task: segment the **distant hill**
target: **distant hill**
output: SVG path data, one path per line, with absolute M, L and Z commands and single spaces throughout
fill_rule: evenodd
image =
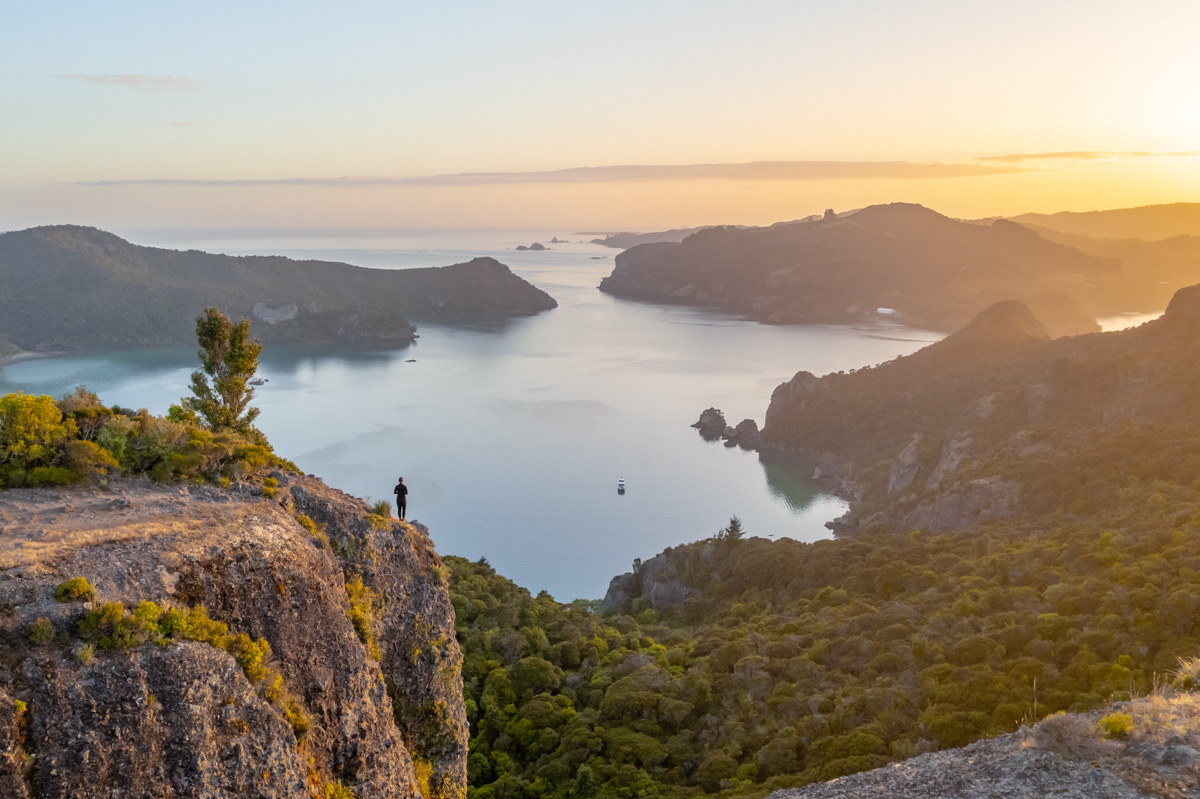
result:
M 1098 258 L 1050 241 L 1016 223 L 1000 220 L 984 225 L 957 221 L 918 205 L 896 204 L 869 207 L 850 214 L 758 229 L 706 228 L 677 243 L 643 244 L 618 255 L 613 273 L 601 282 L 600 289 L 620 297 L 718 308 L 770 323 L 843 323 L 875 318 L 880 308 L 896 311 L 895 317 L 910 325 L 945 331 L 956 330 L 989 304 L 1006 299 L 1022 299 L 1034 309 L 1053 336 L 1099 331 L 1094 316 L 1161 308 L 1152 289 L 1124 274 L 1119 260 Z
M 1200 282 L 1200 235 L 1183 235 L 1151 241 L 1135 238 L 1102 238 L 1066 233 L 1027 223 L 1022 223 L 1043 237 L 1097 257 L 1118 259 L 1122 262 L 1127 275 L 1145 280 L 1149 286 L 1160 286 L 1164 304 L 1176 289 Z
M 615 248 L 626 249 L 640 244 L 668 242 L 680 242 L 688 236 L 702 229 L 703 228 L 674 229 L 666 231 L 645 233 L 627 232 L 620 232 L 609 234 L 601 238 L 592 239 L 591 243 Z
M 1157 240 L 1184 235 L 1200 235 L 1200 203 L 1174 203 L 1090 212 L 1062 212 L 1051 214 L 1025 214 L 1010 218 L 1018 223 L 1035 225 L 1065 233 L 1102 238 Z
M 369 269 L 336 262 L 299 261 L 277 256 L 240 257 L 138 246 L 94 227 L 48 226 L 0 235 L 0 335 L 23 350 L 40 351 L 148 347 L 193 343 L 195 318 L 205 306 L 215 306 L 236 317 L 251 318 L 253 334 L 265 341 L 345 339 L 411 340 L 414 331 L 406 318 L 443 319 L 536 313 L 557 306 L 552 298 L 489 257 L 447 267 L 395 270 Z
M 1176 468 L 1181 452 L 1200 444 L 1200 285 L 1179 290 L 1162 318 L 1131 330 L 1051 340 L 1028 308 L 1015 301 L 986 308 L 968 327 L 911 355 L 875 367 L 818 377 L 803 371 L 774 391 L 762 433 L 765 449 L 804 454 L 818 460 L 824 474 L 838 477 L 843 493 L 856 497 L 838 529 L 855 533 L 877 522 L 894 529 L 954 530 L 989 519 L 1044 518 L 1059 513 L 1133 512 L 1104 486 L 1129 470 L 1141 470 L 1142 479 L 1191 483 L 1195 473 Z

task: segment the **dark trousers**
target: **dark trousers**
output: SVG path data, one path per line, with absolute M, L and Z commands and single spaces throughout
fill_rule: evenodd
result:
M 397 514 L 399 518 L 404 519 L 406 512 L 406 497 L 398 496 L 397 499 Z

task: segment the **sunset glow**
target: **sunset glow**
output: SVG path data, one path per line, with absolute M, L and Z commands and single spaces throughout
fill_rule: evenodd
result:
M 585 10 L 544 3 L 474 3 L 448 10 L 371 3 L 336 9 L 316 4 L 210 4 L 166 11 L 152 4 L 27 6 L 9 12 L 9 28 L 20 33 L 5 51 L 0 112 L 6 143 L 0 180 L 0 227 L 71 222 L 105 226 L 416 225 L 552 225 L 637 228 L 724 223 L 759 224 L 836 209 L 905 199 L 964 217 L 1200 200 L 1200 116 L 1193 98 L 1200 76 L 1192 41 L 1200 16 L 1195 3 L 1162 1 L 1139 5 L 1134 18 L 1127 3 L 1017 2 L 999 10 L 932 0 L 908 3 L 802 4 L 784 2 L 611 4 Z M 735 166 L 766 163 L 810 165 L 777 168 L 778 176 Z M 704 165 L 726 165 L 726 174 L 704 174 Z

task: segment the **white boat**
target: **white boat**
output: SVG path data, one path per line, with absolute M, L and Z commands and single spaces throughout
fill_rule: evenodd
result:
M 617 484 L 618 494 L 624 494 L 626 489 L 625 484 L 625 479 L 623 478 L 619 478 Z

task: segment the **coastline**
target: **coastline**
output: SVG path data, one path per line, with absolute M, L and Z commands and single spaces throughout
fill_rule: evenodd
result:
M 21 352 L 11 356 L 0 357 L 0 370 L 9 365 L 25 361 L 34 360 L 59 356 L 66 353 L 63 351 L 49 351 L 47 352 Z

